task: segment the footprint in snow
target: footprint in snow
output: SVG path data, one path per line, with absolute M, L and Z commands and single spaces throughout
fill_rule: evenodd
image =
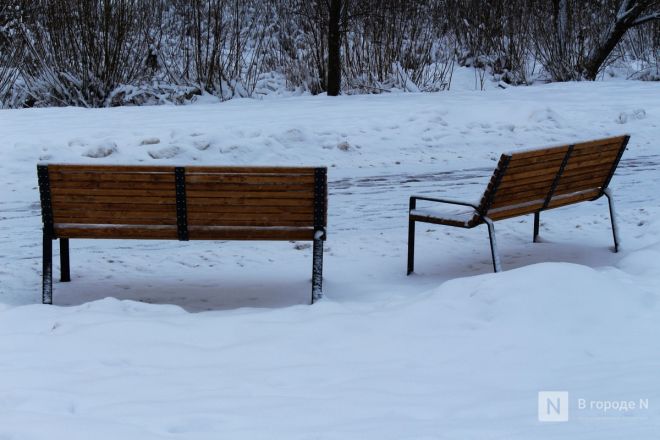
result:
M 646 118 L 646 113 L 644 109 L 636 109 L 631 112 L 624 112 L 620 113 L 615 122 L 620 124 L 624 124 L 630 121 L 637 120 L 641 120 Z
M 109 156 L 117 152 L 117 147 L 115 143 L 111 141 L 108 141 L 96 146 L 88 149 L 83 153 L 83 156 L 93 158 L 104 158 Z
M 150 138 L 147 138 L 142 140 L 140 144 L 141 145 L 150 145 L 159 144 L 161 139 L 154 137 Z
M 154 159 L 168 159 L 172 158 L 176 156 L 180 153 L 181 149 L 177 146 L 169 146 L 171 147 L 166 147 L 156 150 L 152 150 L 148 151 L 149 156 Z

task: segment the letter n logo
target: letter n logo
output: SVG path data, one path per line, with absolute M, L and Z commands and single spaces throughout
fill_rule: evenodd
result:
M 564 422 L 568 421 L 569 415 L 569 393 L 566 391 L 540 391 L 538 394 L 538 419 L 542 422 Z

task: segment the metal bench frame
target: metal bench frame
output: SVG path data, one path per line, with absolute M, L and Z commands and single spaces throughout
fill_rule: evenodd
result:
M 70 237 L 60 236 L 57 231 L 54 214 L 51 193 L 51 183 L 48 164 L 38 164 L 37 169 L 43 226 L 42 295 L 42 303 L 47 304 L 52 304 L 53 294 L 52 271 L 53 247 L 53 240 L 60 239 L 60 282 L 71 282 L 70 269 L 70 256 L 69 241 Z M 327 167 L 318 167 L 313 169 L 314 173 L 313 202 L 313 222 L 308 226 L 314 230 L 310 236 L 313 243 L 311 304 L 323 297 L 322 287 L 323 243 L 327 237 L 326 227 L 327 223 Z M 188 212 L 186 192 L 186 167 L 175 167 L 172 184 L 175 188 L 176 202 L 176 218 L 177 240 L 186 242 L 190 239 L 188 227 Z M 81 238 L 128 239 L 109 236 L 110 237 L 79 237 Z M 281 240 L 289 241 L 291 238 L 282 238 Z M 130 170 L 131 166 L 125 166 L 126 170 Z M 276 238 L 268 238 L 268 240 L 279 240 Z M 258 169 L 256 166 L 249 169 Z M 100 167 L 94 166 L 95 170 Z M 254 239 L 247 237 L 243 239 Z
M 497 247 L 494 222 L 488 215 L 489 210 L 507 170 L 512 154 L 503 154 L 494 172 L 489 184 L 478 205 L 461 201 L 423 196 L 411 196 L 409 203 L 407 274 L 409 275 L 414 272 L 415 235 L 415 223 L 420 222 L 438 224 L 469 229 L 485 223 L 488 229 L 492 262 L 494 271 L 499 273 L 502 269 Z M 412 213 L 417 207 L 418 200 L 454 205 L 464 206 L 474 209 L 473 219 L 463 224 L 441 217 L 425 217 L 416 216 Z M 614 244 L 614 253 L 619 251 L 619 240 L 612 193 L 608 186 L 620 161 L 622 155 L 626 148 L 630 137 L 627 135 L 622 138 L 621 146 L 596 196 L 586 200 L 582 200 L 573 203 L 596 200 L 603 196 L 607 197 Z M 541 207 L 534 212 L 533 243 L 538 241 L 541 212 L 556 207 L 548 207 L 551 201 L 576 144 L 571 144 L 568 148 L 563 160 Z

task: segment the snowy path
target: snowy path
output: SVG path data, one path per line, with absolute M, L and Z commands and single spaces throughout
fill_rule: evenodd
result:
M 0 439 L 283 439 L 622 439 L 655 439 L 660 431 L 660 287 L 660 89 L 657 84 L 611 83 L 553 85 L 477 93 L 284 99 L 183 107 L 1 111 L 0 214 Z M 41 235 L 35 165 L 39 160 L 94 163 L 325 164 L 329 166 L 329 233 L 324 264 L 326 299 L 310 308 L 311 249 L 304 243 L 220 242 L 72 241 L 72 283 L 54 285 L 55 306 L 40 306 Z M 497 222 L 498 243 L 506 272 L 492 275 L 486 229 L 465 230 L 429 225 L 419 226 L 416 275 L 405 277 L 408 196 L 416 193 L 472 199 L 479 197 L 501 152 L 511 149 L 547 145 L 630 132 L 633 139 L 612 182 L 623 241 L 623 251 L 614 255 L 606 200 L 578 205 L 542 214 L 541 243 L 531 244 L 531 217 Z M 572 398 L 569 423 L 546 424 L 537 421 L 537 392 L 543 390 L 568 390 Z M 650 409 L 626 412 L 578 411 L 577 400 L 649 400 Z

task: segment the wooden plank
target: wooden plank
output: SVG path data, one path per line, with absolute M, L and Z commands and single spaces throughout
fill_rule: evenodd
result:
M 176 210 L 173 206 L 171 210 L 166 212 L 164 211 L 143 211 L 140 205 L 130 205 L 134 208 L 131 210 L 118 210 L 108 211 L 61 209 L 60 207 L 54 208 L 54 215 L 63 217 L 80 218 L 82 219 L 87 218 L 94 219 L 115 218 L 120 219 L 128 216 L 145 219 L 165 219 L 172 218 L 176 219 Z
M 296 240 L 303 241 L 313 240 L 314 232 L 313 228 L 274 228 L 270 229 L 262 228 L 239 227 L 233 228 L 202 226 L 189 226 L 189 238 L 192 240 Z
M 535 159 L 540 159 L 530 162 L 528 160 L 516 162 L 512 162 L 507 168 L 507 172 L 517 172 L 530 171 L 542 169 L 556 167 L 558 170 L 561 165 L 566 154 L 562 154 L 552 158 L 547 159 L 542 157 Z
M 247 212 L 237 213 L 223 213 L 201 212 L 188 212 L 188 219 L 191 223 L 197 220 L 207 220 L 207 219 L 220 221 L 229 220 L 243 220 L 258 219 L 262 220 L 273 219 L 288 219 L 298 221 L 306 221 L 310 226 L 313 221 L 313 217 L 312 213 L 280 212 L 282 213 L 251 213 Z
M 595 179 L 600 179 L 604 180 L 608 175 L 610 171 L 600 170 L 593 171 L 585 170 L 582 172 L 567 175 L 562 177 L 558 183 L 558 187 L 565 187 L 574 184 Z
M 622 146 L 621 142 L 616 144 L 590 145 L 589 146 L 581 147 L 576 146 L 571 156 L 578 158 L 582 158 L 586 156 L 590 156 L 599 154 L 610 153 L 615 154 L 619 151 Z
M 522 188 L 527 185 L 536 184 L 551 184 L 554 180 L 556 176 L 556 173 L 548 173 L 546 174 L 536 175 L 528 177 L 516 178 L 518 177 L 510 177 L 504 176 L 500 185 L 496 192 L 503 191 L 508 191 L 515 188 Z
M 54 222 L 64 224 L 106 225 L 147 225 L 151 226 L 156 225 L 176 225 L 177 223 L 176 217 L 165 219 L 159 219 L 153 218 L 149 219 L 143 218 L 138 218 L 128 215 L 120 218 L 104 217 L 89 217 L 87 218 L 74 216 L 60 215 L 54 215 Z
M 514 157 L 517 160 L 536 157 L 542 156 L 543 157 L 547 157 L 548 155 L 565 153 L 568 149 L 568 145 L 560 145 L 562 146 L 549 147 L 530 150 L 516 151 L 510 153 L 513 161 Z
M 144 197 L 104 196 L 82 195 L 53 195 L 52 200 L 55 203 L 68 203 L 79 202 L 83 203 L 124 204 L 154 204 L 175 205 L 175 200 L 171 197 Z
M 550 202 L 548 206 L 549 209 L 576 203 L 593 199 L 593 198 L 598 196 L 600 193 L 600 189 L 596 189 L 592 190 L 589 190 L 577 193 L 572 196 L 554 197 Z
M 76 173 L 80 172 L 87 173 L 91 172 L 104 173 L 111 173 L 115 172 L 126 173 L 174 173 L 175 166 L 163 165 L 102 165 L 80 164 L 48 164 L 49 173 L 51 172 L 66 173 Z
M 613 137 L 597 139 L 578 143 L 574 144 L 576 148 L 581 149 L 600 146 L 605 145 L 622 145 L 625 140 L 625 136 L 617 136 Z
M 56 236 L 62 238 L 94 238 L 117 239 L 161 239 L 174 240 L 178 239 L 177 230 L 176 226 L 130 226 L 124 227 L 117 225 L 103 225 L 91 227 L 77 225 L 61 224 L 55 224 L 54 227 Z
M 599 157 L 593 158 L 589 160 L 585 160 L 569 162 L 565 168 L 564 173 L 568 174 L 574 172 L 575 170 L 590 169 L 604 169 L 609 173 L 614 164 L 614 162 L 617 156 L 615 154 L 609 157 Z
M 216 182 L 201 183 L 197 182 L 186 182 L 186 188 L 190 191 L 242 191 L 246 192 L 257 191 L 308 191 L 313 193 L 313 185 L 307 184 L 271 183 L 246 183 L 240 184 Z
M 205 174 L 266 174 L 299 175 L 314 175 L 315 171 L 315 167 L 284 167 L 262 166 L 219 166 L 215 167 L 203 166 L 186 166 L 186 175 Z
M 201 183 L 223 183 L 246 184 L 305 184 L 314 185 L 314 175 L 294 175 L 290 176 L 278 175 L 259 175 L 205 174 L 186 174 L 186 184 Z
M 511 172 L 507 169 L 502 179 L 502 183 L 513 181 L 521 181 L 530 178 L 545 178 L 551 180 L 556 176 L 559 170 L 559 166 L 554 167 L 547 167 L 542 169 L 536 170 L 526 171 L 524 167 L 517 170 Z
M 65 181 L 70 182 L 76 181 L 81 182 L 161 182 L 174 184 L 174 173 L 97 173 L 89 172 L 71 173 L 67 174 L 54 172 L 49 172 L 49 177 L 52 183 Z
M 535 203 L 529 203 L 522 206 L 513 206 L 507 209 L 492 209 L 488 211 L 487 216 L 494 220 L 499 220 L 528 214 L 536 212 L 542 208 L 545 200 L 540 200 Z
M 93 189 L 63 188 L 56 186 L 51 187 L 51 195 L 54 196 L 83 195 L 95 197 L 98 196 L 117 196 L 132 197 L 136 196 L 141 197 L 166 197 L 175 198 L 175 189 L 173 184 L 170 190 L 138 189 Z
M 557 195 L 569 193 L 577 191 L 582 191 L 588 189 L 594 189 L 601 188 L 605 181 L 605 177 L 592 178 L 593 179 L 576 182 L 572 183 L 568 185 L 558 185 L 558 186 L 555 192 Z
M 97 203 L 75 202 L 66 201 L 68 202 L 57 202 L 52 206 L 55 211 L 59 210 L 82 211 L 86 212 L 105 211 L 128 211 L 159 212 L 176 213 L 175 203 L 165 204 L 150 204 L 144 203 L 136 205 L 137 204 L 119 203 Z
M 64 180 L 51 182 L 51 188 L 82 189 L 106 189 L 134 189 L 169 190 L 175 187 L 174 178 L 167 182 L 141 181 L 92 181 Z
M 188 187 L 186 190 L 186 195 L 188 199 L 195 198 L 241 198 L 280 199 L 288 199 L 313 200 L 314 196 L 313 191 L 231 191 L 208 191 L 188 190 Z
M 189 220 L 188 225 L 189 228 L 195 226 L 221 226 L 270 227 L 309 227 L 313 226 L 313 222 L 308 220 L 304 221 L 278 218 L 274 219 L 268 219 L 262 220 L 252 218 L 254 219 L 225 219 L 221 220 L 215 219 Z
M 545 191 L 539 190 L 509 194 L 511 193 L 498 193 L 491 205 L 492 209 L 519 204 L 541 199 L 545 199 L 550 191 L 550 186 Z
M 196 205 L 215 205 L 224 206 L 228 205 L 251 206 L 290 206 L 313 207 L 313 199 L 285 199 L 263 198 L 248 198 L 244 197 L 240 198 L 207 198 L 198 197 L 196 198 L 187 198 L 187 204 L 189 209 Z
M 313 204 L 305 206 L 272 206 L 250 205 L 216 205 L 194 204 L 188 204 L 188 214 L 207 213 L 210 215 L 227 214 L 243 214 L 250 215 L 262 213 L 277 214 L 294 213 L 304 215 L 313 215 Z
M 524 155 L 521 153 L 513 153 L 510 160 L 509 167 L 514 166 L 514 167 L 519 166 L 532 165 L 530 164 L 542 163 L 549 160 L 557 160 L 561 161 L 565 156 L 568 148 L 563 148 L 551 152 L 544 155 L 528 156 Z

